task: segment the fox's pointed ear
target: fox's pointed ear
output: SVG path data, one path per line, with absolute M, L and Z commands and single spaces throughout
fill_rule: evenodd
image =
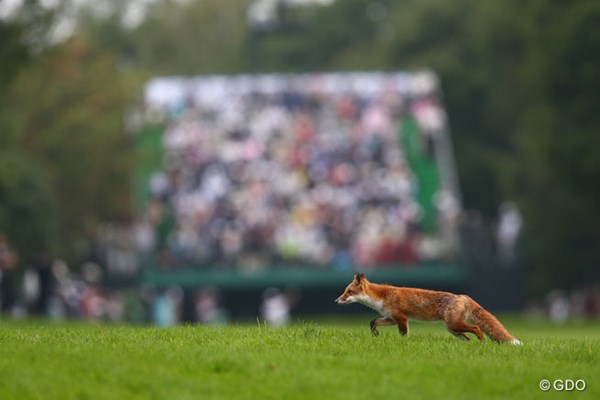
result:
M 366 280 L 365 274 L 363 273 L 357 273 L 359 272 L 355 273 L 354 280 L 356 284 L 361 284 L 364 278 Z

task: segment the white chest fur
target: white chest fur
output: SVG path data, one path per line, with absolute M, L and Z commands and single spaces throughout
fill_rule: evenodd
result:
M 385 317 L 389 318 L 392 316 L 384 309 L 384 302 L 381 300 L 376 300 L 364 295 L 359 294 L 359 295 L 354 296 L 354 300 L 359 303 L 364 305 L 376 311 Z

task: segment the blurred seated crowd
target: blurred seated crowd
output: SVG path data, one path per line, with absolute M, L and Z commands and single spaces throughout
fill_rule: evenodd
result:
M 448 256 L 453 251 L 439 232 L 451 232 L 458 214 L 458 206 L 449 193 L 439 193 L 435 232 L 425 232 L 420 223 L 424 212 L 417 200 L 418 185 L 402 145 L 401 121 L 409 117 L 416 124 L 423 139 L 423 151 L 431 151 L 431 142 L 445 127 L 445 114 L 439 103 L 436 78 L 431 74 L 354 73 L 346 74 L 223 76 L 184 79 L 162 78 L 151 81 L 146 88 L 146 112 L 160 117 L 165 127 L 162 139 L 163 165 L 152 173 L 147 183 L 148 201 L 135 230 L 135 241 L 144 261 L 166 268 L 181 266 L 239 267 L 247 270 L 284 265 L 311 265 L 350 269 L 414 263 Z
M 270 287 L 264 290 L 260 299 L 255 297 L 245 300 L 256 308 L 246 307 L 246 311 L 241 311 L 236 304 L 240 297 L 231 298 L 231 292 L 224 294 L 216 287 L 192 288 L 184 289 L 175 285 L 160 287 L 146 285 L 112 288 L 103 285 L 103 267 L 92 262 L 86 262 L 81 265 L 78 272 L 71 271 L 64 261 L 44 255 L 24 269 L 20 285 L 7 271 L 16 271 L 19 257 L 0 235 L 0 324 L 5 317 L 22 318 L 29 316 L 46 316 L 53 320 L 78 319 L 119 323 L 123 321 L 139 324 L 152 324 L 164 327 L 174 326 L 183 323 L 192 323 L 216 325 L 226 324 L 233 319 L 246 319 L 253 322 L 258 315 L 260 322 L 273 326 L 283 326 L 291 323 L 291 316 L 303 295 L 297 287 L 280 288 Z M 588 284 L 569 292 L 557 289 L 529 304 L 525 311 L 530 319 L 550 320 L 557 325 L 596 318 L 600 315 L 600 284 Z

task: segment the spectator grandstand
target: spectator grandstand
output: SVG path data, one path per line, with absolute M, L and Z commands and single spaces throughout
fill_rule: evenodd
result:
M 204 268 L 234 268 L 247 271 L 294 265 L 341 269 L 364 269 L 416 264 L 432 260 L 451 260 L 456 254 L 456 232 L 460 203 L 452 173 L 445 120 L 436 76 L 428 72 L 413 73 L 330 73 L 326 74 L 214 76 L 191 78 L 158 78 L 147 83 L 145 95 L 145 124 L 138 137 L 143 149 L 155 148 L 155 157 L 142 157 L 137 182 L 137 197 L 141 216 L 136 226 L 135 242 L 143 261 L 167 269 L 189 266 Z

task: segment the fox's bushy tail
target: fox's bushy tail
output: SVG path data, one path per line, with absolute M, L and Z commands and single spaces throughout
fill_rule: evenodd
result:
M 522 342 L 514 336 L 504 327 L 500 321 L 476 302 L 470 298 L 469 311 L 469 318 L 472 322 L 480 327 L 493 341 L 509 343 L 515 345 L 522 345 Z

